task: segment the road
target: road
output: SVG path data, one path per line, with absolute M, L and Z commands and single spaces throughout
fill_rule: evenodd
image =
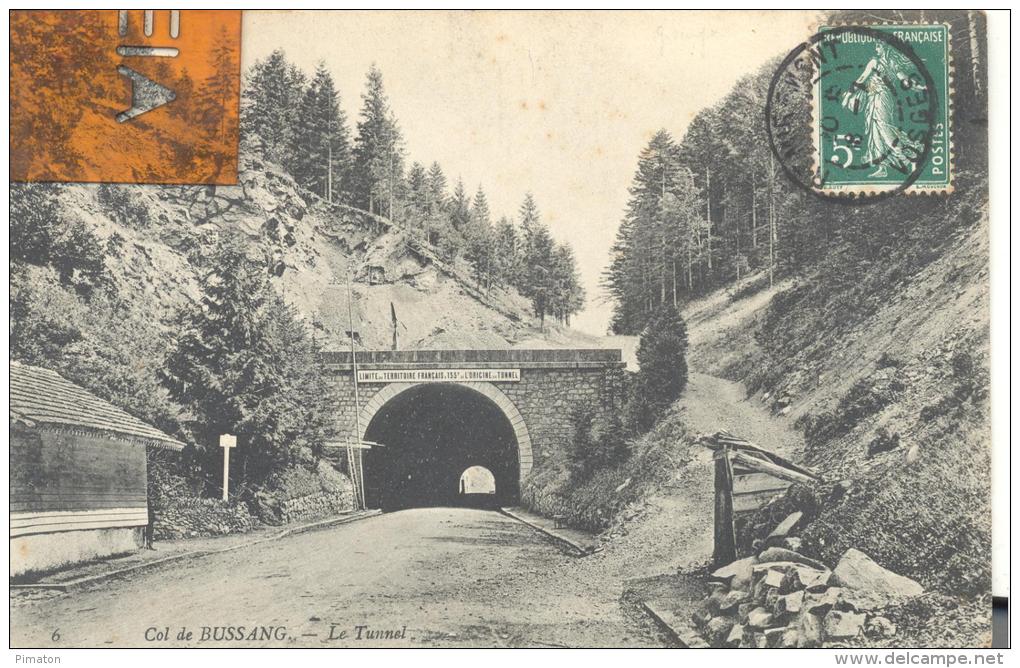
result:
M 190 559 L 72 593 L 39 597 L 11 595 L 11 645 L 17 647 L 394 647 L 661 646 L 661 638 L 620 600 L 620 583 L 602 582 L 538 532 L 499 513 L 472 509 L 434 508 L 402 511 L 221 554 Z

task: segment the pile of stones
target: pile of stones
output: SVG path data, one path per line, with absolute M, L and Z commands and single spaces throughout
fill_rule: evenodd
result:
M 847 549 L 834 569 L 799 552 L 800 539 L 783 535 L 782 527 L 796 525 L 800 514 L 796 513 L 786 519 L 768 539 L 760 552 L 719 568 L 710 575 L 711 593 L 693 613 L 694 627 L 709 647 L 792 648 L 836 646 L 863 635 L 869 638 L 886 638 L 896 634 L 896 626 L 880 612 L 892 604 L 923 593 L 923 588 L 913 580 L 884 569 L 859 550 Z

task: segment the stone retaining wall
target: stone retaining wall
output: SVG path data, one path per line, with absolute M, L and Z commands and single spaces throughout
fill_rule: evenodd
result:
M 251 504 L 233 499 L 225 503 L 219 499 L 203 497 L 197 484 L 192 481 L 183 469 L 177 453 L 161 452 L 150 452 L 148 464 L 150 513 L 153 517 L 153 538 L 157 541 L 248 532 L 262 525 L 280 525 L 298 521 L 338 515 L 353 509 L 353 496 L 349 479 L 326 462 L 320 462 L 315 471 L 298 467 L 279 476 L 267 490 L 257 492 Z

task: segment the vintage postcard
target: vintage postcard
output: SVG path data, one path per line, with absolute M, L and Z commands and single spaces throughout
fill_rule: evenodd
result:
M 10 647 L 18 663 L 46 663 L 76 648 L 660 648 L 889 650 L 955 648 L 980 648 L 992 661 L 992 592 L 992 368 L 1006 358 L 990 348 L 990 231 L 1007 220 L 989 215 L 989 143 L 989 99 L 1009 86 L 990 77 L 989 16 L 978 10 L 834 11 L 295 11 L 81 10 L 10 11 L 9 414 Z

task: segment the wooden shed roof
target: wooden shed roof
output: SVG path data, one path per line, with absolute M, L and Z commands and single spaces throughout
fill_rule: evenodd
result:
M 81 387 L 67 380 L 55 372 L 45 368 L 10 362 L 10 420 L 24 423 L 92 429 L 130 437 L 155 446 L 177 450 L 184 448 L 183 443 L 94 395 Z

